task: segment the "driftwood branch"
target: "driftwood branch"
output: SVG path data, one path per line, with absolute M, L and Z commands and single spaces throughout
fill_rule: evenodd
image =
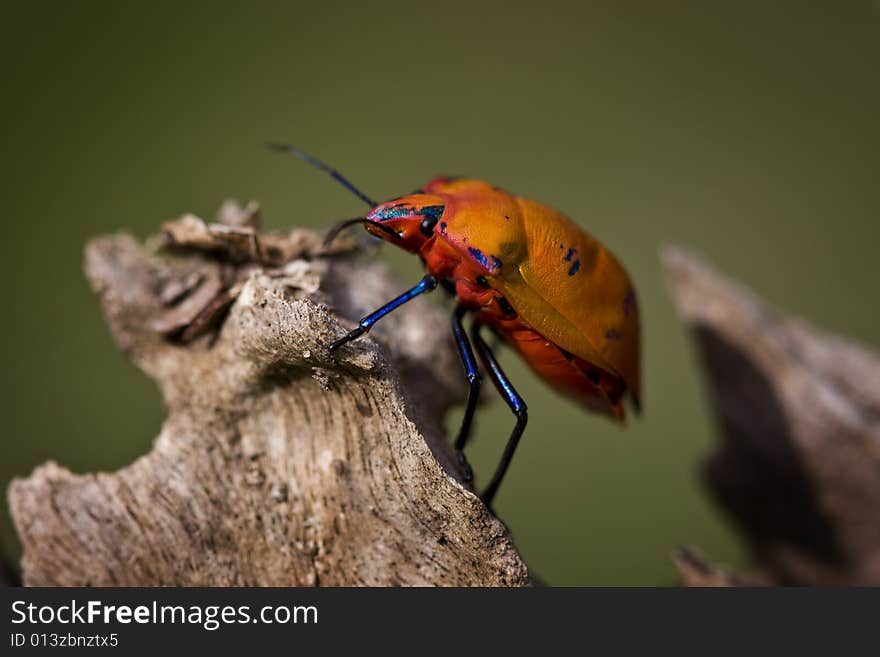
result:
M 774 310 L 750 292 L 729 281 L 684 251 L 670 249 L 662 255 L 675 303 L 693 331 L 707 375 L 711 403 L 719 426 L 722 442 L 704 465 L 704 477 L 717 502 L 735 519 L 752 548 L 761 579 L 776 584 L 835 585 L 880 585 L 880 356 L 871 350 L 828 334 Z M 697 583 L 702 573 L 705 582 L 725 583 L 725 576 L 692 555 L 680 555 L 677 562 L 686 582 Z
M 217 225 L 189 217 L 166 226 L 152 253 L 124 234 L 96 239 L 86 248 L 86 269 L 119 347 L 159 385 L 168 415 L 150 453 L 115 473 L 76 475 L 51 462 L 9 486 L 9 502 L 23 548 L 23 581 L 29 585 L 524 585 L 531 579 L 506 530 L 463 482 L 441 427 L 447 408 L 461 400 L 460 370 L 448 332 L 435 330 L 448 322 L 442 311 L 418 299 L 383 321 L 370 336 L 331 356 L 325 346 L 361 316 L 401 290 L 383 265 L 356 259 L 349 246 L 326 254 L 317 235 L 305 230 L 271 236 L 258 233 L 256 209 L 225 206 Z

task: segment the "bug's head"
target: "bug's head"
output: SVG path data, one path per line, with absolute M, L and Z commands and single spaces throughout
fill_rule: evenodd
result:
M 426 241 L 432 237 L 436 231 L 440 230 L 441 220 L 445 207 L 443 198 L 437 196 L 418 192 L 413 194 L 395 199 L 375 206 L 366 216 L 343 221 L 331 228 L 325 239 L 325 243 L 329 243 L 343 230 L 356 224 L 361 224 L 369 233 L 411 253 L 417 253 Z
M 441 197 L 429 194 L 415 193 L 380 204 L 367 214 L 363 223 L 368 232 L 410 252 L 417 252 L 425 242 L 433 236 L 438 227 L 445 208 L 444 201 Z

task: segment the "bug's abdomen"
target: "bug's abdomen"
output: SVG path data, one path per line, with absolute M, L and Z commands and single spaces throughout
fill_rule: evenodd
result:
M 604 413 L 620 420 L 624 418 L 622 399 L 627 390 L 625 382 L 618 376 L 567 352 L 518 320 L 499 320 L 495 315 L 477 315 L 478 320 L 493 327 L 500 336 L 510 345 L 538 376 L 554 389 L 578 401 L 592 410 Z

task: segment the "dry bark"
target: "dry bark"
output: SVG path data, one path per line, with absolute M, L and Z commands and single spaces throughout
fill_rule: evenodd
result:
M 722 441 L 703 467 L 704 478 L 719 504 L 732 515 L 751 546 L 761 577 L 776 584 L 830 585 L 880 585 L 880 356 L 871 350 L 823 332 L 802 321 L 784 316 L 748 291 L 719 275 L 693 256 L 672 248 L 662 254 L 674 301 L 694 333 L 708 379 L 709 393 Z
M 441 427 L 448 407 L 462 400 L 461 367 L 455 356 L 443 311 L 419 299 L 383 320 L 371 335 L 330 356 L 325 346 L 361 316 L 402 290 L 383 265 L 354 258 L 350 243 L 327 254 L 315 233 L 259 234 L 256 209 L 225 206 L 217 225 L 189 217 L 165 226 L 154 255 L 126 234 L 97 238 L 86 248 L 86 269 L 119 347 L 159 385 L 168 414 L 151 452 L 115 473 L 75 475 L 51 461 L 11 485 L 7 496 L 23 547 L 22 572 L 25 585 L 527 585 L 530 576 L 504 526 L 464 484 Z

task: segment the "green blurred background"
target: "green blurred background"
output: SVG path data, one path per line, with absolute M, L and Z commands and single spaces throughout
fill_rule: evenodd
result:
M 508 353 L 502 358 L 530 406 L 530 426 L 497 504 L 531 567 L 551 584 L 665 584 L 677 581 L 668 556 L 677 545 L 699 545 L 712 559 L 743 568 L 748 559 L 732 528 L 703 492 L 695 469 L 714 439 L 695 355 L 665 293 L 656 251 L 665 242 L 691 246 L 783 308 L 847 336 L 878 345 L 878 249 L 880 237 L 880 6 L 877 2 L 771 3 L 471 2 L 428 3 L 142 3 L 4 3 L 2 131 L 4 200 L 3 427 L 0 484 L 50 458 L 76 471 L 113 470 L 147 451 L 163 417 L 156 387 L 117 353 L 81 271 L 82 249 L 89 236 L 124 229 L 145 237 L 163 221 L 188 211 L 211 217 L 224 197 L 260 200 L 268 226 L 321 225 L 363 211 L 358 201 L 305 165 L 262 150 L 266 139 L 293 141 L 336 165 L 373 196 L 385 198 L 410 191 L 438 172 L 473 175 L 557 207 L 574 217 L 620 256 L 635 279 L 643 311 L 646 385 L 644 418 L 623 431 L 553 395 Z M 512 424 L 505 406 L 495 402 L 482 412 L 471 459 L 485 482 Z M 1 543 L 6 556 L 16 560 L 20 551 L 4 504 Z M 418 263 L 384 249 L 408 283 L 418 276 Z

